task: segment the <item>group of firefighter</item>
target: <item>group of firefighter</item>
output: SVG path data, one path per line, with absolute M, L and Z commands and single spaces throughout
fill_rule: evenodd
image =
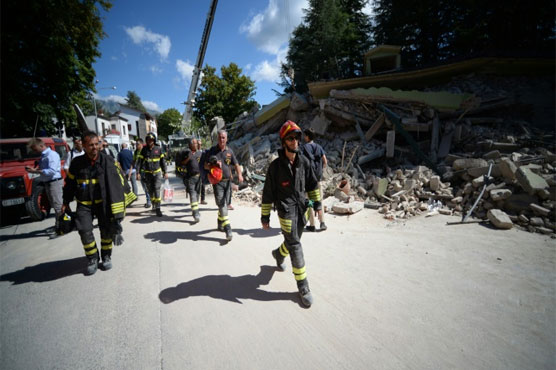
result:
M 114 159 L 101 152 L 98 134 L 86 131 L 81 138 L 85 154 L 72 160 L 68 171 L 63 193 L 63 213 L 68 209 L 71 201 L 76 200 L 77 207 L 74 213 L 75 224 L 80 236 L 88 262 L 85 274 L 92 275 L 100 268 L 108 271 L 112 266 L 111 254 L 113 245 L 119 245 L 123 243 L 121 222 L 125 214 L 125 208 L 138 198 L 130 189 L 126 176 Z M 309 308 L 313 301 L 308 282 L 300 239 L 307 222 L 309 210 L 317 213 L 321 222 L 321 231 L 326 229 L 322 216 L 321 194 L 318 183 L 320 175 L 313 167 L 311 154 L 301 155 L 302 129 L 293 121 L 286 121 L 281 127 L 279 133 L 281 145 L 277 158 L 269 166 L 263 190 L 261 209 L 261 224 L 264 229 L 269 229 L 270 215 L 273 206 L 277 212 L 284 240 L 278 248 L 271 252 L 279 271 L 285 270 L 285 260 L 289 255 L 302 304 Z M 176 174 L 183 179 L 189 198 L 194 223 L 200 222 L 199 201 L 204 189 L 204 176 L 212 184 L 216 204 L 218 208 L 217 223 L 218 230 L 224 232 L 228 241 L 232 240 L 232 231 L 228 213 L 228 207 L 231 197 L 233 174 L 234 169 L 239 183 L 243 182 L 242 172 L 234 153 L 227 145 L 227 131 L 219 130 L 217 144 L 203 153 L 199 139 L 190 140 L 189 149 L 176 155 Z M 162 178 L 168 179 L 166 163 L 162 149 L 156 143 L 156 134 L 148 133 L 145 139 L 145 145 L 136 153 L 134 163 L 137 178 L 146 186 L 146 194 L 157 216 L 162 216 L 160 207 Z M 98 219 L 101 239 L 100 254 L 93 235 L 93 217 Z

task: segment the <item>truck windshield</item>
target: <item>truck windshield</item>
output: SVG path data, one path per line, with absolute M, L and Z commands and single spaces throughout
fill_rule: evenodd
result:
M 21 160 L 36 159 L 40 158 L 40 153 L 33 151 L 29 148 L 28 148 L 26 143 L 6 143 L 1 145 L 0 150 L 0 161 L 12 161 Z

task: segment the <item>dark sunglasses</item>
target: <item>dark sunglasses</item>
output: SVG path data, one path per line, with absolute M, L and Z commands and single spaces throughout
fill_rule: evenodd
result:
M 295 140 L 299 142 L 300 140 L 300 138 L 296 136 L 290 136 L 285 138 L 286 141 L 290 141 L 291 142 Z

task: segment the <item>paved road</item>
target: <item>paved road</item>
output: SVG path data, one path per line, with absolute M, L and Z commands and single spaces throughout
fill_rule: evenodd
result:
M 270 251 L 281 243 L 276 215 L 272 215 L 270 232 L 259 228 L 259 208 L 238 204 L 230 214 L 235 239 L 225 244 L 224 234 L 216 231 L 216 208 L 210 195 L 208 206 L 201 206 L 201 223 L 194 225 L 182 187 L 173 203 L 163 205 L 164 217 L 158 218 L 142 208 L 143 198 L 129 210 L 124 225 L 125 245 L 116 248 L 113 255 L 114 269 L 84 277 L 85 261 L 77 232 L 49 241 L 43 230 L 53 223 L 53 219 L 0 229 L 0 369 L 421 369 L 555 369 L 556 336 L 556 244 L 552 239 L 515 230 L 499 231 L 476 225 L 445 226 L 448 217 L 416 218 L 402 223 L 386 221 L 369 209 L 349 217 L 329 217 L 327 232 L 303 234 L 309 281 L 316 301 L 311 309 L 300 307 L 291 268 L 281 273 L 274 268 Z

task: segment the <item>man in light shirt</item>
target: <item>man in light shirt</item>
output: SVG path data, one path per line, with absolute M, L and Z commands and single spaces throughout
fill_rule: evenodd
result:
M 67 176 L 67 174 L 69 170 L 70 164 L 73 159 L 81 155 L 85 154 L 84 150 L 83 149 L 81 139 L 77 137 L 76 136 L 73 140 L 73 149 L 69 152 L 64 165 L 64 170 Z

